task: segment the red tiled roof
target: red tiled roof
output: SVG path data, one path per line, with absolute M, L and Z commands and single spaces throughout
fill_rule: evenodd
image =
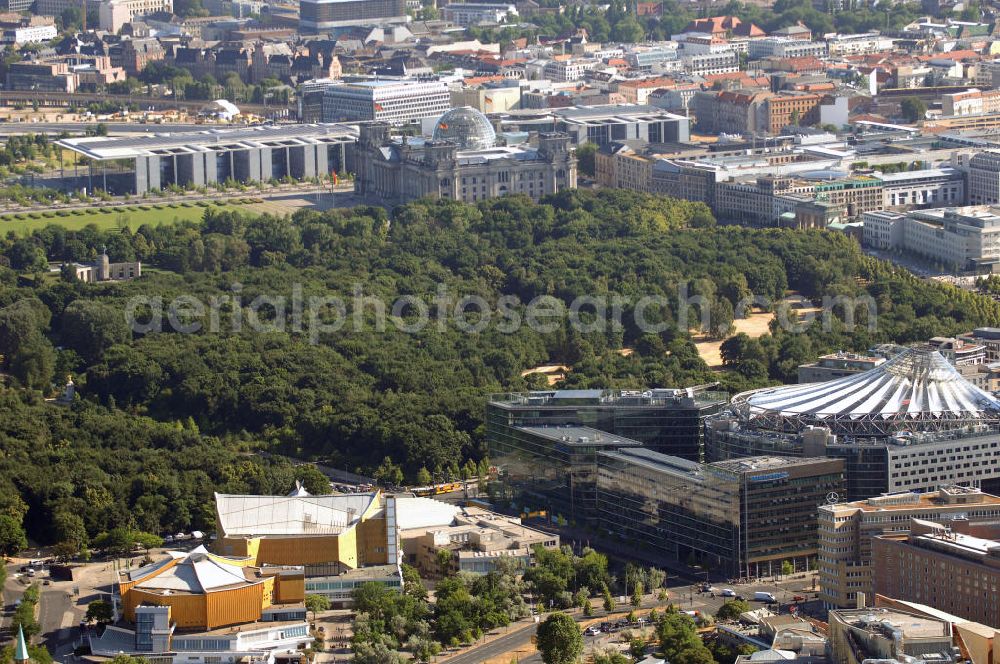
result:
M 712 34 L 717 33 L 724 33 L 731 30 L 735 30 L 743 23 L 738 17 L 732 16 L 718 16 L 714 17 L 700 18 L 691 21 L 682 32 L 703 32 Z
M 974 50 L 957 50 L 949 52 L 922 56 L 917 56 L 917 60 L 925 62 L 932 60 L 963 60 L 968 59 L 981 60 L 982 56 Z

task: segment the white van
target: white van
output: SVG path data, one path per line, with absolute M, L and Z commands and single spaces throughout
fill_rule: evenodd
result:
M 768 592 L 755 592 L 753 600 L 771 604 L 777 603 L 777 601 L 773 594 Z

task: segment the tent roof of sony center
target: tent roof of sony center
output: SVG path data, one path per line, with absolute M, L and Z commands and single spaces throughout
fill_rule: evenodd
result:
M 827 426 L 835 433 L 886 435 L 901 431 L 935 430 L 1000 421 L 1000 401 L 968 381 L 937 351 L 911 348 L 870 370 L 829 381 L 754 390 L 736 395 L 731 402 L 735 412 L 752 426 L 785 430 L 800 430 L 806 426 Z
M 227 537 L 290 536 L 337 535 L 352 527 L 375 504 L 379 504 L 379 492 L 354 494 L 268 496 L 215 494 L 221 534 Z
M 356 127 L 342 124 L 303 124 L 290 126 L 259 126 L 236 129 L 215 128 L 191 132 L 160 132 L 137 136 L 108 137 L 100 136 L 62 139 L 57 144 L 91 159 L 99 161 L 136 158 L 147 156 L 165 156 L 213 151 L 231 151 L 264 147 L 286 147 L 322 143 L 338 143 L 356 140 L 358 133 Z

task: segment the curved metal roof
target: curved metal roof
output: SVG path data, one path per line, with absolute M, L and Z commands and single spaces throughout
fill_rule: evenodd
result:
M 762 389 L 739 394 L 732 400 L 733 408 L 746 420 L 756 420 L 767 429 L 767 419 L 778 429 L 800 428 L 805 425 L 829 426 L 836 431 L 838 423 L 872 423 L 873 435 L 886 434 L 893 425 L 906 430 L 920 429 L 919 423 L 934 424 L 933 429 L 949 422 L 959 425 L 978 420 L 1000 420 L 1000 401 L 968 381 L 936 350 L 908 349 L 883 364 L 868 371 L 825 382 Z M 849 426 L 850 433 L 861 433 L 864 427 Z

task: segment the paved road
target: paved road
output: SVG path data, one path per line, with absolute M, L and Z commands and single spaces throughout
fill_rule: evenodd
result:
M 0 633 L 5 633 L 10 624 L 11 614 L 8 610 L 23 594 L 25 586 L 21 583 L 19 579 L 14 579 L 15 574 L 17 574 L 21 565 L 7 565 L 7 581 L 2 590 L 2 607 L 0 607 Z
M 59 661 L 67 654 L 72 653 L 75 630 L 72 626 L 78 621 L 73 619 L 68 620 L 69 626 L 63 627 L 64 614 L 73 610 L 73 604 L 70 593 L 63 589 L 56 590 L 45 590 L 40 594 L 39 611 L 39 620 L 42 630 L 44 644 L 52 655 Z
M 720 594 L 724 588 L 730 588 L 749 600 L 756 591 L 772 592 L 779 601 L 778 605 L 770 607 L 773 612 L 787 613 L 793 595 L 802 594 L 813 600 L 812 581 L 815 573 L 807 575 L 799 574 L 775 581 L 771 580 L 753 584 L 735 585 L 714 585 L 715 594 L 698 592 L 692 585 L 675 579 L 673 584 L 668 583 L 669 601 L 685 611 L 696 611 L 713 616 L 728 599 Z M 526 646 L 535 632 L 534 625 L 521 623 L 510 628 L 510 632 L 494 640 L 452 657 L 442 656 L 440 661 L 450 664 L 477 664 L 515 651 Z M 585 636 L 585 652 L 608 645 L 610 635 Z M 592 618 L 585 618 L 580 613 L 573 615 L 577 622 L 586 622 L 606 615 L 603 610 L 597 610 Z M 539 664 L 542 659 L 536 654 L 519 658 L 521 664 Z M 648 597 L 641 608 L 645 611 L 661 604 Z M 749 601 L 752 609 L 764 607 L 762 603 Z M 618 615 L 627 608 L 620 605 Z
M 448 658 L 447 655 L 439 657 L 439 661 L 451 664 L 478 664 L 484 661 L 518 649 L 528 643 L 535 632 L 535 624 L 520 624 L 510 627 L 510 631 L 502 636 L 481 646 L 477 647 L 455 656 Z

